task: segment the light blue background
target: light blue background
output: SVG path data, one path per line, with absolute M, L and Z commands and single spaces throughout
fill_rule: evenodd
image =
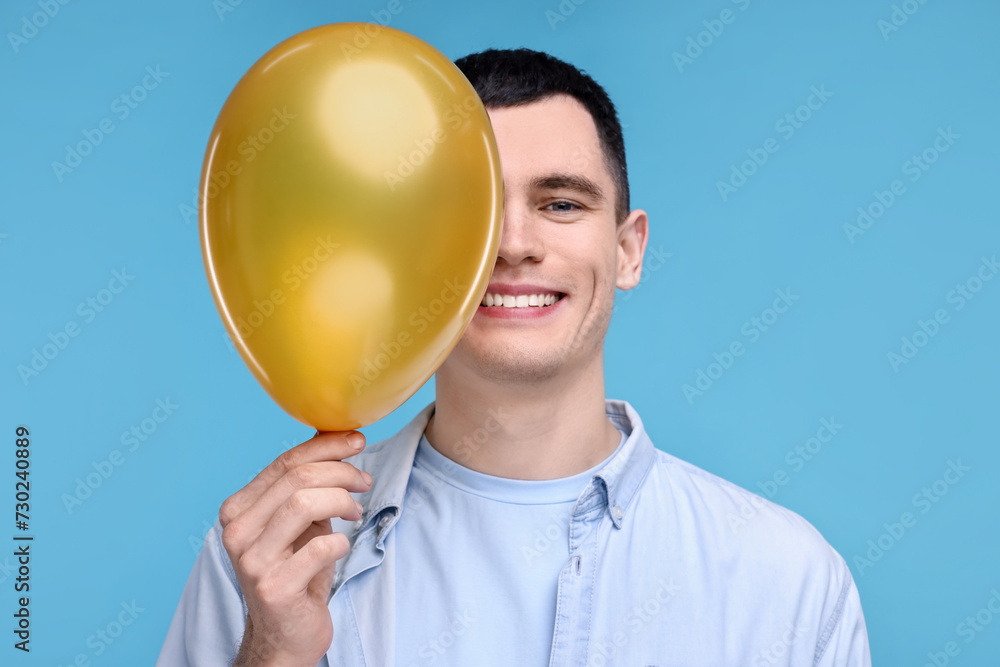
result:
M 415 34 L 453 58 L 485 48 L 526 46 L 548 51 L 585 69 L 609 90 L 625 127 L 633 205 L 649 211 L 652 229 L 643 281 L 632 293 L 621 293 L 606 345 L 607 396 L 631 401 L 659 447 L 759 493 L 779 470 L 789 475 L 772 499 L 806 516 L 850 563 L 861 593 L 875 664 L 921 665 L 952 640 L 962 649 L 953 665 L 994 665 L 1000 652 L 1000 617 L 966 642 L 956 626 L 984 607 L 1000 581 L 998 410 L 1000 280 L 991 280 L 959 311 L 947 295 L 1000 250 L 997 197 L 1000 5 L 988 1 L 927 2 L 886 38 L 877 24 L 894 13 L 890 0 L 813 3 L 713 0 L 681 3 L 586 1 L 554 24 L 560 1 L 471 3 L 404 0 L 390 25 Z M 4 217 L 0 221 L 0 274 L 3 286 L 0 380 L 2 399 L 0 479 L 1 544 L 8 544 L 13 528 L 14 428 L 23 423 L 32 429 L 32 653 L 12 649 L 13 559 L 0 560 L 0 664 L 68 664 L 81 652 L 98 665 L 153 664 L 204 532 L 224 500 L 284 449 L 313 435 L 272 403 L 229 345 L 205 281 L 196 223 L 180 213 L 192 201 L 211 125 L 236 80 L 268 49 L 298 31 L 329 22 L 369 20 L 387 1 L 282 3 L 249 0 L 222 14 L 208 0 L 167 2 L 70 2 L 15 51 L 7 35 L 1 47 Z M 121 444 L 119 437 L 167 397 L 180 407 L 79 506 L 68 512 L 61 498 Z M 107 116 L 116 129 L 60 183 L 50 165 Z M 849 241 L 843 226 L 898 177 L 908 189 L 864 234 Z M 894 371 L 886 357 L 941 307 L 951 319 L 911 361 Z M 24 383 L 16 370 L 72 319 L 82 330 L 39 375 Z M 704 394 L 688 401 L 681 389 L 736 339 L 747 349 Z M 716 185 L 771 136 L 781 148 L 725 202 Z M 949 127 L 960 137 L 917 182 L 902 173 L 903 164 Z M 727 7 L 736 18 L 681 72 L 672 57 Z M 128 117 L 119 121 L 109 104 L 140 82 L 148 65 L 169 74 Z M 800 297 L 755 343 L 740 332 L 745 321 L 767 309 L 781 288 Z M 136 279 L 88 324 L 76 309 L 123 268 Z M 430 382 L 402 408 L 364 431 L 372 443 L 393 433 L 434 397 Z M 844 428 L 798 471 L 785 456 L 815 434 L 823 417 L 836 419 Z M 813 85 L 834 93 L 790 139 L 774 123 L 805 102 Z M 924 514 L 912 499 L 942 476 L 950 459 L 972 468 Z M 856 561 L 907 510 L 917 521 L 871 568 Z M 100 656 L 92 637 L 132 601 L 144 610 Z M 19 33 L 40 5 L 20 0 L 3 3 L 1 31 Z M 670 257 L 653 264 L 652 249 Z

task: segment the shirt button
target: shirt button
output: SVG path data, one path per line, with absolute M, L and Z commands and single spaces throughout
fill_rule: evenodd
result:
M 380 528 L 385 528 L 391 520 L 391 517 L 387 515 L 382 518 L 379 523 Z
M 624 514 L 622 508 L 617 505 L 612 508 L 612 514 L 615 519 L 620 521 L 623 517 Z

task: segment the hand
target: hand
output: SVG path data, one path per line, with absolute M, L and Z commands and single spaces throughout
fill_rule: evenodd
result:
M 371 477 L 343 459 L 358 453 L 365 445 L 364 435 L 357 431 L 324 432 L 282 454 L 247 485 L 224 502 L 219 513 L 223 543 L 232 562 L 249 610 L 244 638 L 234 666 L 315 667 L 332 643 L 333 631 L 332 621 L 327 604 L 336 562 L 350 550 L 348 536 L 332 530 L 331 516 L 354 522 L 361 518 L 362 507 L 349 495 L 370 489 Z

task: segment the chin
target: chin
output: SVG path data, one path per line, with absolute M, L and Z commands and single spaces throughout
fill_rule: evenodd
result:
M 541 382 L 557 375 L 562 367 L 564 360 L 556 356 L 543 357 L 541 354 L 529 355 L 511 345 L 472 344 L 463 337 L 445 363 L 459 363 L 473 374 L 498 383 L 511 384 L 527 384 Z
M 548 380 L 558 375 L 560 367 L 556 365 L 500 364 L 484 364 L 477 368 L 479 375 L 498 384 L 523 385 L 537 384 Z

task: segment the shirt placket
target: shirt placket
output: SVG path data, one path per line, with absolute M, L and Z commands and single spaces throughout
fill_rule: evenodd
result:
M 606 502 L 602 486 L 593 479 L 587 490 L 576 505 L 569 526 L 569 559 L 560 572 L 558 582 L 555 621 L 549 667 L 579 667 L 586 664 L 592 614 L 593 595 L 597 571 L 597 542 L 601 524 L 606 514 Z

